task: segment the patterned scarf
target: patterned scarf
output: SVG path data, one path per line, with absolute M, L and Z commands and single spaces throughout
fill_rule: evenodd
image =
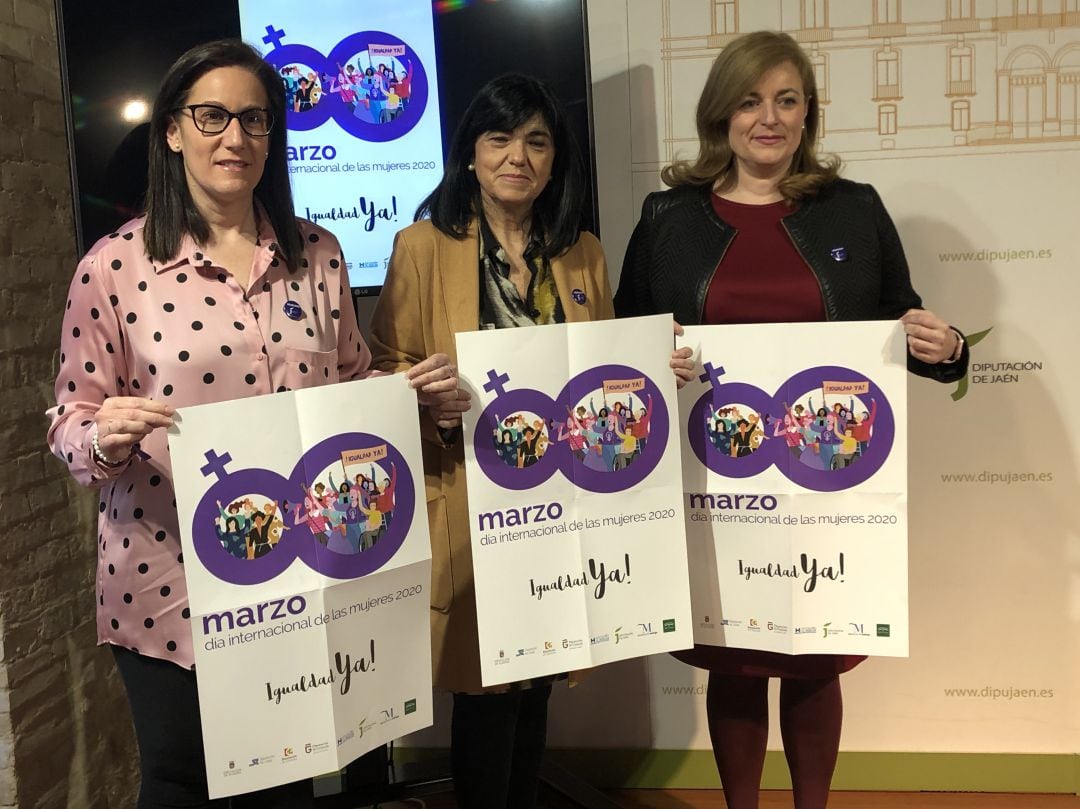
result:
M 542 235 L 534 231 L 523 255 L 531 275 L 525 300 L 509 277 L 511 266 L 505 251 L 493 235 L 482 213 L 479 217 L 480 243 L 479 269 L 480 275 L 480 325 L 481 329 L 518 327 L 564 322 L 565 318 L 550 265 L 543 253 Z

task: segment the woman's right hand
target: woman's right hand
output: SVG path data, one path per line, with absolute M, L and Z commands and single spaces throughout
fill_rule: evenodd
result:
M 466 390 L 459 388 L 453 393 L 453 398 L 443 400 L 436 405 L 428 406 L 429 414 L 439 428 L 446 430 L 462 425 L 462 414 L 471 408 L 471 396 Z
M 118 463 L 126 459 L 132 452 L 134 445 L 155 429 L 167 428 L 173 424 L 172 416 L 175 411 L 171 406 L 147 398 L 122 396 L 106 398 L 94 417 L 100 451 L 110 461 Z
M 405 372 L 411 387 L 417 390 L 419 402 L 428 408 L 429 415 L 441 429 L 449 429 L 461 425 L 461 414 L 469 409 L 471 402 L 471 395 L 460 387 L 457 370 L 445 353 L 435 353 Z

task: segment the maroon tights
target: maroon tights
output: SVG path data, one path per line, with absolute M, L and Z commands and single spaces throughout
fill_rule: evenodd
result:
M 728 809 L 757 809 L 760 786 L 768 736 L 768 678 L 733 675 L 710 672 L 707 711 L 710 735 Z M 781 679 L 780 722 L 784 749 L 792 779 L 795 809 L 825 809 L 838 751 L 842 719 L 842 699 L 838 675 L 822 679 Z

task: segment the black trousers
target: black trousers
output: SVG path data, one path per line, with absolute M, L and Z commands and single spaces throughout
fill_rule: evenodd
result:
M 310 778 L 283 786 L 226 799 L 209 800 L 208 795 L 195 673 L 163 660 L 140 655 L 124 648 L 112 646 L 113 653 L 127 692 L 139 748 L 141 780 L 137 809 L 305 809 L 315 806 Z
M 451 736 L 451 765 L 457 804 L 464 809 L 532 809 L 536 806 L 539 771 L 546 742 L 547 713 L 551 687 L 550 683 L 535 687 L 513 691 L 503 694 L 454 694 Z

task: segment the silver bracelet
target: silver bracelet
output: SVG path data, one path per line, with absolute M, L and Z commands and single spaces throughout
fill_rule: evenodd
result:
M 122 465 L 126 462 L 126 458 L 119 461 L 115 461 L 111 460 L 105 455 L 100 446 L 97 428 L 95 426 L 92 436 L 92 449 L 94 458 L 101 464 L 107 467 L 114 468 Z
M 957 344 L 951 356 L 941 361 L 944 364 L 954 364 L 962 357 L 965 343 L 965 339 L 962 333 L 957 329 L 950 326 L 950 330 L 957 336 Z

